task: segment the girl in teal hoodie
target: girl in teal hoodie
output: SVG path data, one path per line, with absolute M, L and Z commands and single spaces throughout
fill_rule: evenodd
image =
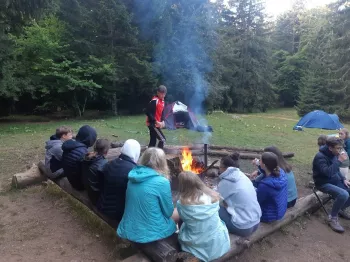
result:
M 183 222 L 180 229 L 178 238 L 182 250 L 192 254 L 202 261 L 211 261 L 220 257 L 229 251 L 230 247 L 230 240 L 228 231 L 225 225 L 220 219 L 218 212 L 219 208 L 219 203 L 220 197 L 218 193 L 208 188 L 201 180 L 198 175 L 190 172 L 182 172 L 179 176 L 179 199 L 177 203 L 177 207 L 180 217 Z
M 141 165 L 131 170 L 128 176 L 129 181 L 127 186 L 125 208 L 123 217 L 117 229 L 117 233 L 120 237 L 136 243 L 147 243 L 170 237 L 176 230 L 175 222 L 177 213 L 174 209 L 170 184 L 168 177 L 168 168 L 165 154 L 162 149 L 154 148 L 148 148 L 141 157 L 140 162 Z

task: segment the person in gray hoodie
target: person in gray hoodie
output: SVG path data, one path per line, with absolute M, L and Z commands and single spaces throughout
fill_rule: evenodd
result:
M 254 186 L 250 180 L 239 168 L 239 153 L 235 153 L 230 156 L 222 158 L 220 164 L 220 181 L 218 185 L 218 191 L 223 199 L 223 201 L 219 211 L 220 218 L 224 221 L 230 233 L 242 237 L 248 237 L 257 230 L 260 222 L 260 218 L 262 214 L 260 206 L 257 199 L 257 195 Z
M 46 145 L 45 147 L 46 151 L 45 158 L 45 164 L 46 168 L 50 170 L 52 174 L 48 173 L 49 178 L 53 179 L 57 179 L 63 176 L 64 175 L 63 170 L 62 161 L 61 163 L 63 151 L 62 150 L 62 144 L 66 141 L 72 139 L 73 133 L 72 129 L 69 127 L 65 126 L 61 126 L 56 129 L 56 133 L 50 137 L 50 140 L 46 141 Z

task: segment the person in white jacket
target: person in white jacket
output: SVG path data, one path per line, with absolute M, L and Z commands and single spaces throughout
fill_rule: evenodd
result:
M 223 199 L 223 203 L 220 208 L 219 213 L 220 217 L 225 223 L 230 233 L 242 237 L 248 237 L 257 230 L 260 222 L 260 218 L 262 214 L 260 206 L 257 199 L 257 195 L 253 185 L 249 178 L 239 169 L 239 153 L 234 153 L 233 155 L 222 158 L 220 164 L 220 181 L 218 185 L 218 191 Z

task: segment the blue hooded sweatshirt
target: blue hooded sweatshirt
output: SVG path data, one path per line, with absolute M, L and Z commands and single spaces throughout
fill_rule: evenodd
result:
M 144 166 L 138 166 L 129 172 L 128 177 L 129 181 L 127 186 L 125 208 L 123 217 L 117 229 L 117 234 L 122 238 L 138 243 L 147 243 L 166 238 L 172 235 L 176 230 L 176 226 L 171 217 L 173 213 L 174 209 L 170 184 L 170 181 L 154 170 Z
M 260 205 L 262 211 L 261 222 L 271 222 L 282 219 L 286 212 L 287 208 L 287 196 L 288 198 L 287 185 L 288 181 L 285 172 L 280 168 L 280 176 L 278 177 L 271 176 L 265 177 L 258 183 L 257 188 L 257 198 Z
M 220 257 L 229 251 L 230 247 L 230 240 L 228 231 L 224 223 L 220 219 L 218 212 L 219 208 L 219 200 L 215 203 L 203 205 L 182 205 L 180 201 L 177 201 L 177 208 L 183 223 L 180 229 L 178 238 L 182 250 L 192 254 L 202 261 L 211 261 Z

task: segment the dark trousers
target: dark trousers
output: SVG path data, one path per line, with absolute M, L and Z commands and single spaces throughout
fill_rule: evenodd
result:
M 150 134 L 150 140 L 148 148 L 149 147 L 154 147 L 156 146 L 157 140 L 159 140 L 158 144 L 158 148 L 159 148 L 163 149 L 166 139 L 160 128 L 152 127 L 153 126 L 148 126 Z
M 337 185 L 330 184 L 328 183 L 318 187 L 319 190 L 324 193 L 329 194 L 331 195 L 334 200 L 333 207 L 332 206 L 331 216 L 333 217 L 337 217 L 340 210 L 344 210 L 348 207 L 350 206 L 350 202 L 349 193 L 350 189 L 348 188 L 340 181 Z

